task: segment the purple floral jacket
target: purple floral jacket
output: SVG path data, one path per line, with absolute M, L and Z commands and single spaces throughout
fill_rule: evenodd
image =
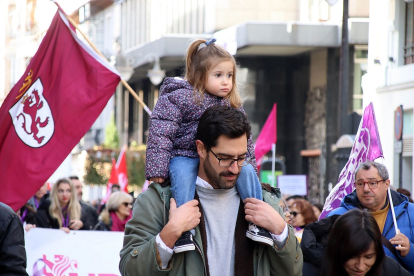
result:
M 196 147 L 196 135 L 199 119 L 206 109 L 212 106 L 219 105 L 230 105 L 228 100 L 205 93 L 204 97 L 201 103 L 197 104 L 195 100 L 194 89 L 185 79 L 177 78 L 165 78 L 163 84 L 160 89 L 160 96 L 155 107 L 150 119 L 149 135 L 147 144 L 145 173 L 148 180 L 153 177 L 157 177 L 168 178 L 169 164 L 171 158 L 178 156 L 198 158 Z M 254 155 L 254 149 L 251 137 L 248 138 L 248 152 L 253 155 L 253 159 L 251 163 L 256 170 L 256 161 Z M 240 110 L 245 113 L 241 106 Z

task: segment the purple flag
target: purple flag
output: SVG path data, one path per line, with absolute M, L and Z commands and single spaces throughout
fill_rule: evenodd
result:
M 327 198 L 322 212 L 319 219 L 323 218 L 333 210 L 339 207 L 343 198 L 354 190 L 354 173 L 359 164 L 369 160 L 372 161 L 379 157 L 383 157 L 382 149 L 377 127 L 373 105 L 371 102 L 364 110 L 364 114 L 359 126 L 349 159 L 347 163 L 340 173 L 338 182 Z

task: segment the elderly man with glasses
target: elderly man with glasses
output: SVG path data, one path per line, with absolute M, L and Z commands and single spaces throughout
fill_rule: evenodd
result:
M 246 160 L 247 142 L 250 131 L 250 126 L 244 114 L 237 110 L 226 106 L 216 106 L 206 109 L 199 122 L 196 145 L 198 154 L 200 159 L 196 182 L 196 195 L 194 199 L 178 207 L 171 195 L 170 185 L 154 183 L 136 199 L 132 218 L 126 225 L 123 249 L 121 251 L 120 270 L 122 275 L 184 275 L 199 276 L 203 275 L 238 276 L 248 275 L 267 276 L 273 275 L 277 276 L 302 275 L 302 255 L 300 247 L 294 235 L 292 227 L 287 225 L 283 217 L 282 209 L 278 205 L 281 198 L 280 190 L 266 187 L 262 191 L 263 201 L 253 198 L 242 200 L 236 188 L 236 181 Z M 271 246 L 253 241 L 246 237 L 246 228 L 249 221 L 269 230 L 273 240 Z M 195 228 L 194 244 L 197 249 L 178 253 L 172 250 L 181 234 Z
M 372 161 L 368 161 L 359 165 L 355 173 L 355 190 L 344 198 L 340 207 L 332 211 L 328 216 L 341 215 L 350 210 L 356 208 L 367 210 L 373 215 L 380 229 L 383 236 L 382 241 L 386 255 L 395 259 L 412 274 L 414 274 L 414 204 L 410 203 L 407 197 L 395 191 L 391 190 L 391 195 L 394 207 L 394 211 L 398 227 L 400 233 L 396 234 L 388 194 L 388 190 L 390 183 L 388 171 L 384 165 Z

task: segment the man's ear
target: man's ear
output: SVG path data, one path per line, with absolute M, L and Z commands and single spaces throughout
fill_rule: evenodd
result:
M 387 187 L 388 189 L 390 186 L 390 181 L 388 178 L 385 182 L 385 184 Z
M 204 159 L 205 157 L 205 147 L 203 142 L 199 140 L 196 140 L 196 144 L 197 150 L 199 157 Z

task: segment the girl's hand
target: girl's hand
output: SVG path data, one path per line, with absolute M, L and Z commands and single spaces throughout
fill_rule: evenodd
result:
M 154 178 L 150 178 L 150 182 L 163 183 L 165 180 L 165 178 L 159 177 L 152 177 Z
M 78 230 L 82 228 L 83 227 L 83 223 L 82 221 L 77 219 L 72 219 L 74 220 L 70 220 L 69 227 L 70 229 L 74 230 Z
M 63 227 L 59 229 L 63 230 L 65 233 L 69 234 L 70 230 L 70 229 L 66 227 Z

